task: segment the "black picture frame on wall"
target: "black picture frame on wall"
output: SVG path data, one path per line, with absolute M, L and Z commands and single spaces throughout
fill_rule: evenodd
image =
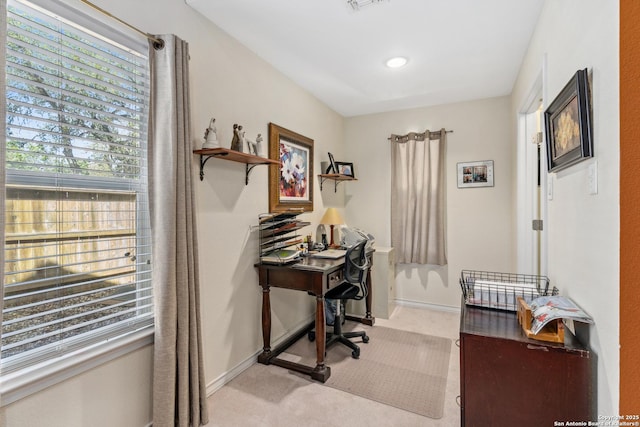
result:
M 544 114 L 547 155 L 548 172 L 556 172 L 593 156 L 592 122 L 591 103 L 591 94 L 587 69 L 577 71 L 571 79 L 546 110 Z

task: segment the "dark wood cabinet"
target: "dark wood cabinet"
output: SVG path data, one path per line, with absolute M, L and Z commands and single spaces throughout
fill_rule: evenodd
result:
M 463 305 L 461 311 L 460 336 L 461 400 L 461 426 L 517 426 L 553 426 L 554 422 L 585 421 L 593 420 L 593 362 L 590 351 L 585 347 L 567 330 L 564 344 L 550 343 L 526 338 L 517 320 L 516 313 Z

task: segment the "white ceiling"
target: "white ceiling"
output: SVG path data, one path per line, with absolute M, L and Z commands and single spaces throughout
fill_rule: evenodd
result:
M 240 42 L 343 116 L 352 116 L 506 95 L 510 93 L 543 4 L 543 0 L 388 0 L 364 6 L 357 12 L 344 0 L 185 0 L 188 4 Z M 384 63 L 388 58 L 399 55 L 409 57 L 408 65 L 400 69 L 388 69 Z

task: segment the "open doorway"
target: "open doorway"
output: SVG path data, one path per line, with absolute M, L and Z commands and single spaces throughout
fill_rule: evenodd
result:
M 542 92 L 542 77 L 540 76 L 534 85 L 529 96 L 520 111 L 518 118 L 517 162 L 517 273 L 528 274 L 547 275 L 547 237 L 548 224 L 546 220 L 547 199 L 551 196 L 547 193 L 547 179 L 545 155 L 543 111 L 544 107 Z

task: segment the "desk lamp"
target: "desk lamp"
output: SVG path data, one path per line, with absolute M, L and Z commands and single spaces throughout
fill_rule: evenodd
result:
M 321 224 L 325 224 L 330 225 L 330 241 L 329 248 L 336 248 L 340 246 L 334 243 L 334 226 L 337 225 L 344 224 L 344 221 L 339 213 L 336 208 L 328 208 L 322 218 L 320 222 Z

